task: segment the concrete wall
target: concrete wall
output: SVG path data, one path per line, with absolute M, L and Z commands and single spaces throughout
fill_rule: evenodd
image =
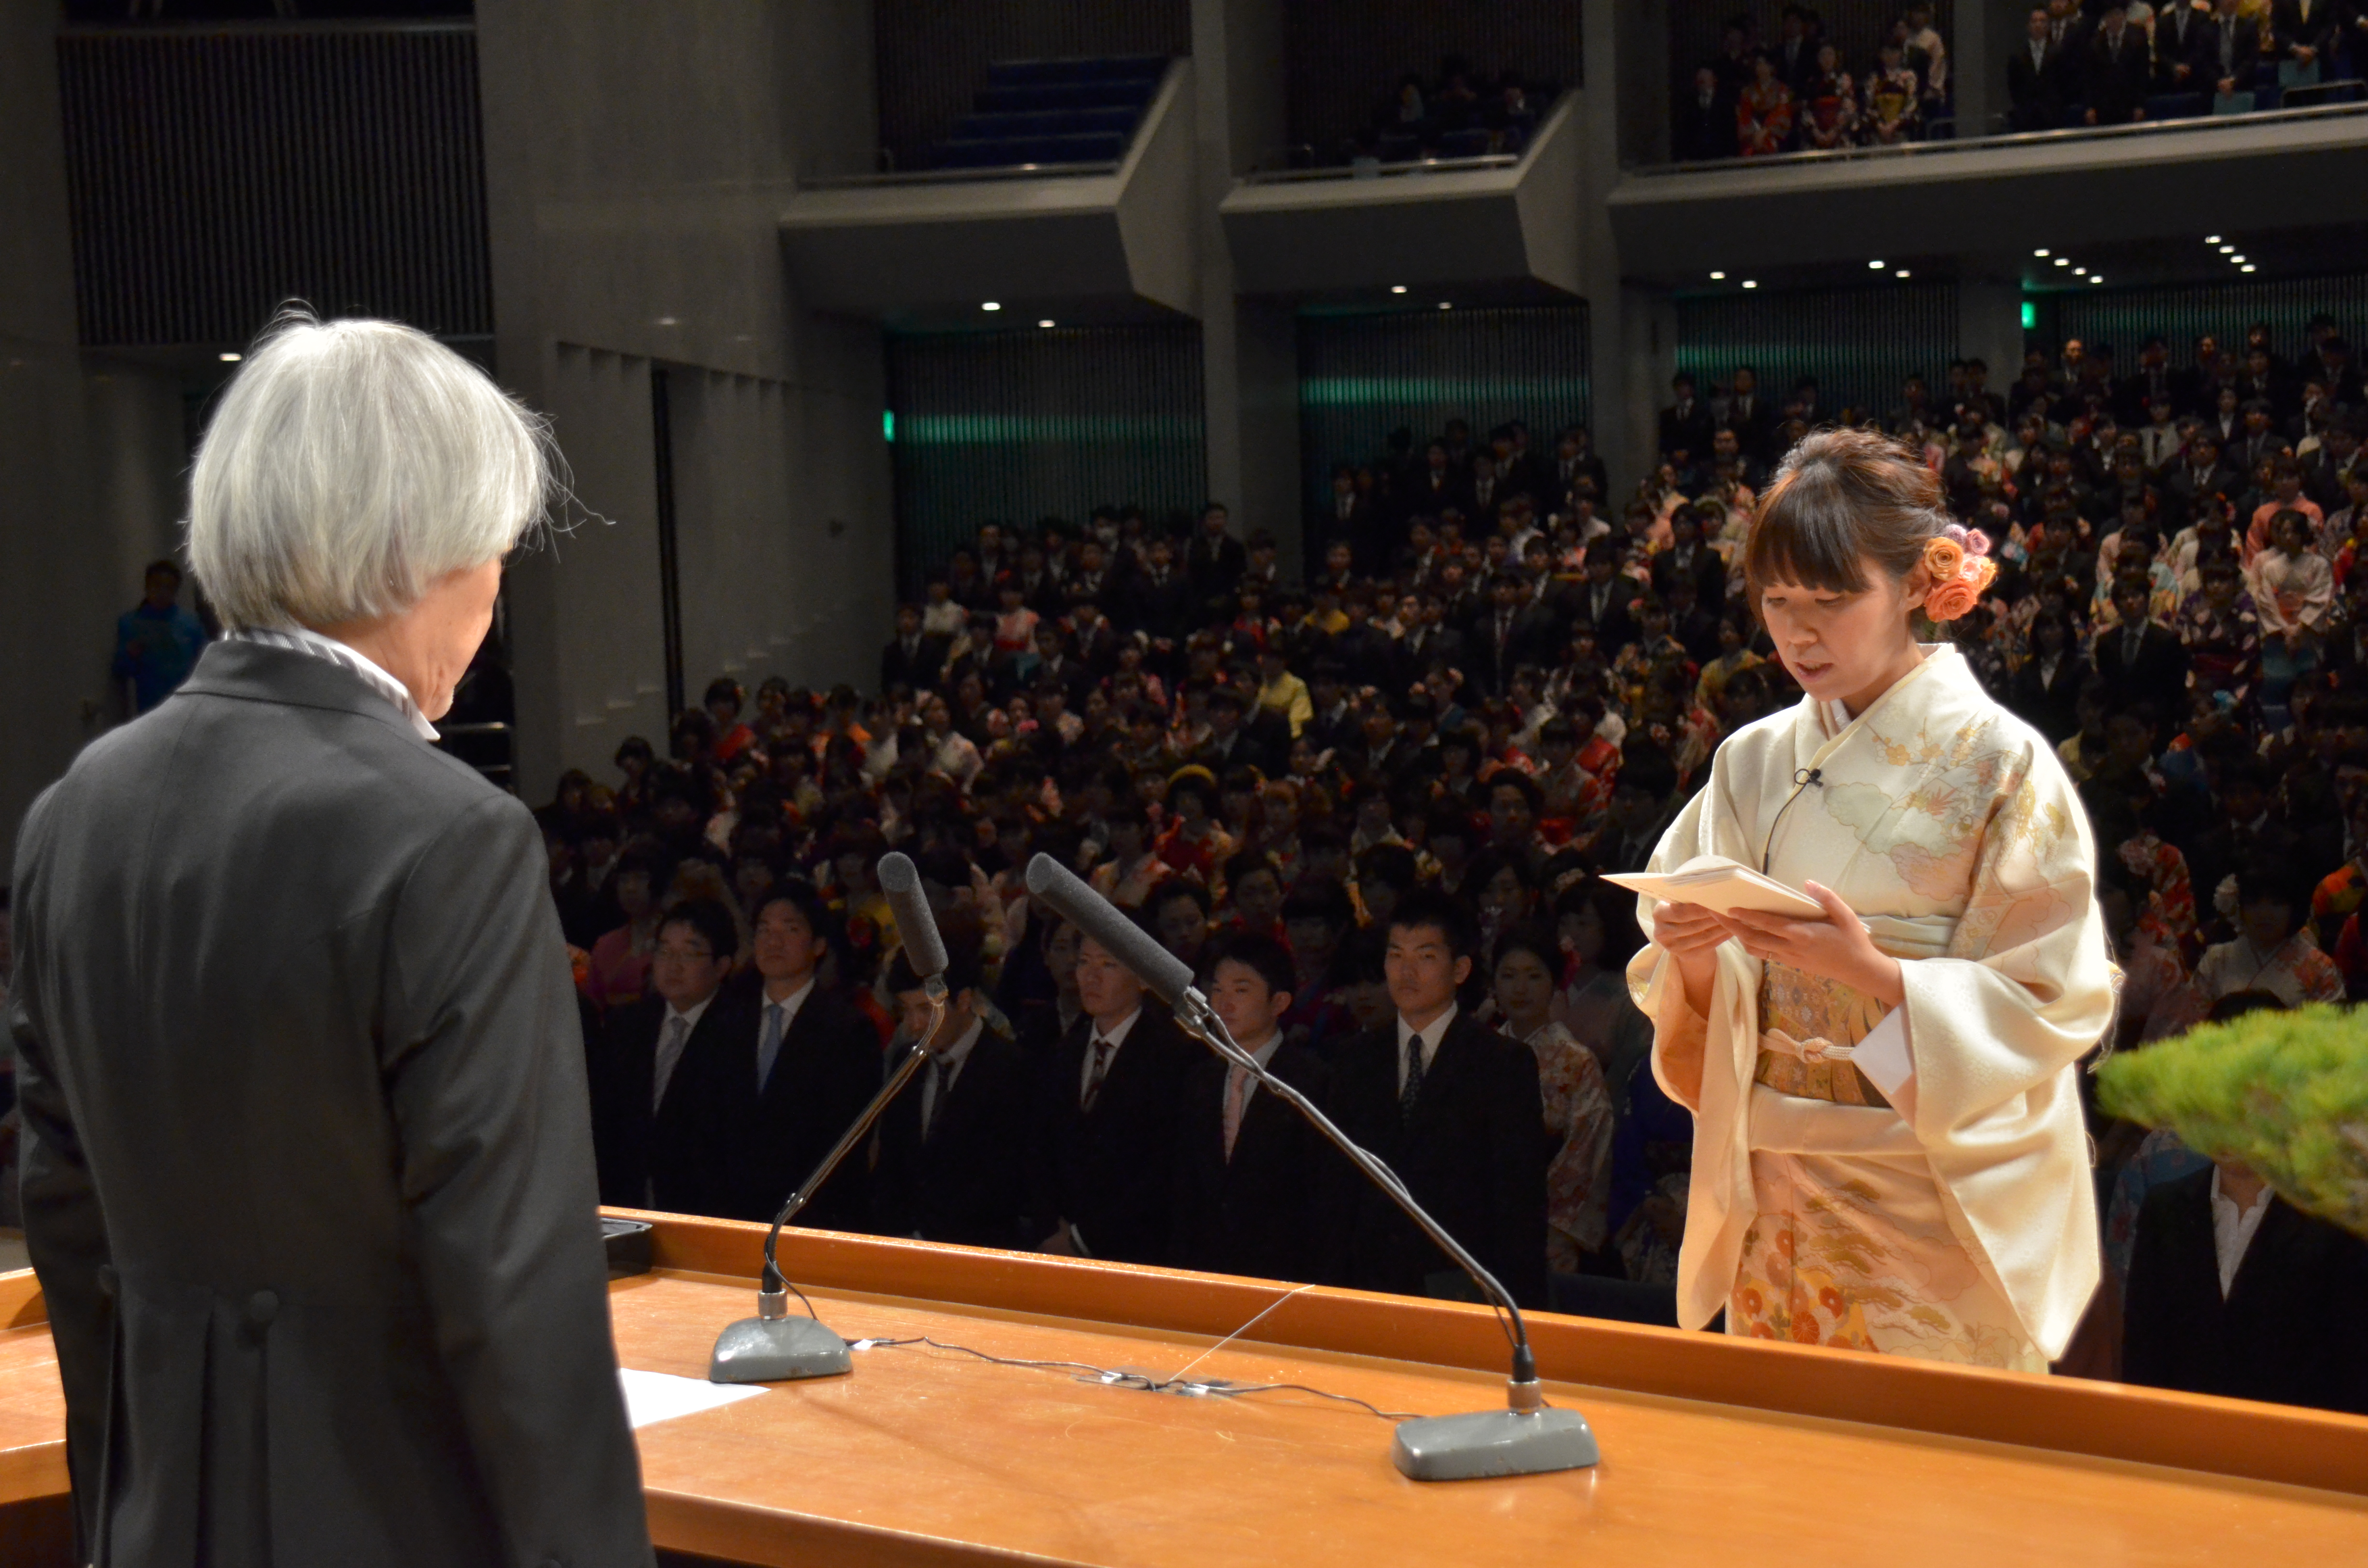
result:
M 1233 180 L 1283 141 L 1285 121 L 1282 0 L 1194 0 L 1191 7 L 1201 187 L 1198 229 L 1210 496 L 1229 506 L 1236 533 L 1271 531 L 1286 574 L 1300 570 L 1303 523 L 1298 497 L 1297 373 L 1294 327 L 1291 309 L 1239 297 L 1218 205 Z
M 522 792 L 539 801 L 561 767 L 581 765 L 604 777 L 617 741 L 634 732 L 660 740 L 666 717 L 649 366 L 671 367 L 686 686 L 692 699 L 729 657 L 750 681 L 773 673 L 812 684 L 858 676 L 886 631 L 894 606 L 887 459 L 879 439 L 882 369 L 877 331 L 814 316 L 800 306 L 781 260 L 777 219 L 796 175 L 857 172 L 871 166 L 872 29 L 869 6 L 847 0 L 765 5 L 708 0 L 669 6 L 663 27 L 631 0 L 481 0 L 478 17 L 498 362 L 503 381 L 549 415 L 575 472 L 580 524 L 560 547 L 525 562 L 510 575 Z
M 78 348 L 53 38 L 54 6 L 0 6 L 0 869 L 12 856 L 17 825 L 29 801 L 115 714 L 108 673 L 114 618 L 139 598 L 141 565 L 175 547 L 182 508 L 177 490 L 182 439 L 178 388 L 149 371 L 86 358 Z

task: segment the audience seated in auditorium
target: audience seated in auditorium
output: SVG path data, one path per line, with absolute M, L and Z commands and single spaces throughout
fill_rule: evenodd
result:
M 1944 629 L 1978 676 L 2055 744 L 2089 806 L 2123 994 L 2124 1049 L 2187 1028 L 2237 992 L 2336 1000 L 2368 987 L 2368 573 L 2362 392 L 2337 322 L 2314 317 L 2296 338 L 2262 324 L 2121 357 L 2092 339 L 2031 355 L 2002 394 L 1976 359 L 1894 387 L 1819 385 L 1793 368 L 1687 366 L 1656 431 L 1663 461 L 1620 490 L 1580 423 L 1451 423 L 1330 455 L 1292 570 L 1275 538 L 1213 506 L 1193 517 L 1102 507 L 1085 524 L 992 525 L 919 572 L 866 695 L 721 682 L 655 746 L 628 739 L 606 784 L 572 773 L 542 812 L 555 907 L 579 958 L 606 1197 L 719 1213 L 769 1215 L 928 1017 L 871 869 L 889 846 L 914 856 L 955 949 L 952 1006 L 923 1070 L 811 1223 L 1453 1294 L 1453 1269 L 1267 1093 L 1236 1082 L 1103 953 L 1025 896 L 1023 867 L 1040 850 L 1073 866 L 1194 969 L 1250 1045 L 1273 1038 L 1275 1070 L 1379 1148 L 1524 1300 L 1584 1300 L 1585 1275 L 1666 1293 L 1683 1227 L 1689 1119 L 1655 1084 L 1621 968 L 1641 942 L 1632 900 L 1600 874 L 1641 867 L 1725 735 L 1798 699 L 1744 596 L 1736 552 L 1770 473 L 1813 424 L 1879 425 L 1926 453 L 1957 517 L 1990 534 L 2002 575 L 1982 608 Z M 2117 1290 L 2149 1194 L 2203 1166 L 2157 1135 L 2097 1127 Z M 2132 1342 L 2178 1345 L 2164 1379 L 2215 1377 L 2191 1290 Z M 766 1004 L 793 1000 L 768 1074 Z M 1026 631 L 997 625 L 1003 583 L 1016 581 Z M 1407 1044 L 1421 1031 L 1424 1077 L 1408 1096 Z M 2252 1310 L 2238 1280 L 2221 1320 Z

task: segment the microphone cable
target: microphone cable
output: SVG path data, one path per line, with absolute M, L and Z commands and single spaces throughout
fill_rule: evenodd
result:
M 1793 771 L 1793 789 L 1772 819 L 1763 851 L 1761 872 L 1768 875 L 1777 830 L 1790 808 L 1810 786 L 1822 788 L 1822 768 L 1811 767 Z
M 1192 1397 L 1233 1398 L 1269 1392 L 1296 1392 L 1359 1407 L 1378 1417 L 1393 1421 L 1419 1418 L 1409 1413 L 1386 1411 L 1366 1400 L 1296 1383 L 1233 1384 L 1219 1381 L 1188 1381 L 1178 1378 L 1159 1379 L 1140 1371 L 1109 1369 L 1077 1361 L 1003 1357 L 925 1335 L 898 1338 L 864 1338 L 848 1342 L 850 1351 L 921 1346 L 964 1355 L 994 1365 L 1036 1369 L 1074 1371 L 1077 1381 L 1156 1393 L 1172 1392 Z

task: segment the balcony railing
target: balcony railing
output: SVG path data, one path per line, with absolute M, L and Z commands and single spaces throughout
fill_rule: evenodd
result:
M 2225 131 L 2235 128 L 2312 122 L 2368 115 L 2368 100 L 2224 115 L 2211 115 L 2106 126 L 2081 126 L 2044 131 L 1777 153 L 1760 156 L 1655 164 L 1622 164 L 1622 173 L 1641 176 L 1863 162 L 1889 158 L 1944 156 L 2005 149 L 2030 149 L 2090 142 L 2106 142 L 2172 131 Z M 2358 87 L 2362 84 L 2345 80 L 2319 85 L 2326 89 Z M 2288 97 L 2311 89 L 2287 89 Z

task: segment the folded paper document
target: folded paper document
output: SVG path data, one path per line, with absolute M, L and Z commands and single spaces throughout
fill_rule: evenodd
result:
M 1808 895 L 1725 857 L 1700 856 L 1668 872 L 1606 874 L 1604 881 L 1665 902 L 1693 903 L 1722 914 L 1746 910 L 1811 919 L 1825 918 L 1824 907 Z

